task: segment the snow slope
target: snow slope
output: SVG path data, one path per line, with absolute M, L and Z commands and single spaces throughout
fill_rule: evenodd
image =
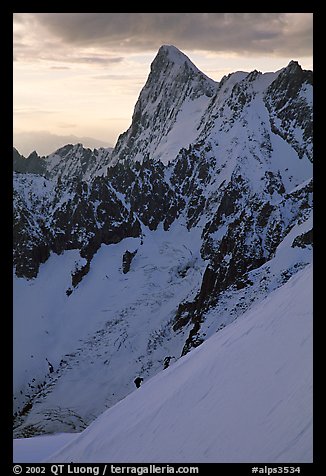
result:
M 33 463 L 37 461 L 40 461 L 49 457 L 56 451 L 72 440 L 72 438 L 76 437 L 76 434 L 62 433 L 56 433 L 58 434 L 27 438 L 14 440 L 14 457 L 15 463 Z
M 143 384 L 141 388 L 135 391 L 96 419 L 87 429 L 48 459 L 51 462 L 168 462 L 238 462 L 295 463 L 312 461 L 312 266 L 309 265 L 222 331 L 214 335 L 200 346 L 171 366 Z M 22 447 L 16 441 L 17 461 Z

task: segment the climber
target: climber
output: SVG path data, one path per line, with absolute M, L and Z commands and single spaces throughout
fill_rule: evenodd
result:
M 139 388 L 143 380 L 143 378 L 139 377 L 137 377 L 134 381 L 135 384 L 137 388 Z

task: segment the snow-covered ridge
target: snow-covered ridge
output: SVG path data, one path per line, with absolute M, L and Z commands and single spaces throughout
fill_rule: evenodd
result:
M 221 135 L 224 131 L 229 135 L 235 121 L 245 127 L 254 121 L 250 117 L 260 109 L 266 111 L 265 117 L 261 118 L 261 122 L 267 121 L 268 130 L 272 121 L 274 129 L 294 147 L 299 147 L 298 136 L 307 143 L 307 155 L 311 161 L 311 131 L 308 125 L 311 121 L 312 99 L 311 93 L 312 73 L 302 70 L 297 62 L 291 61 L 288 66 L 274 73 L 240 72 L 233 73 L 223 78 L 220 83 L 214 82 L 195 67 L 188 57 L 172 46 L 162 46 L 151 66 L 151 72 L 136 104 L 130 128 L 120 136 L 112 155 L 113 163 L 118 160 L 123 160 L 127 157 L 141 162 L 146 155 L 153 159 L 159 159 L 166 164 L 174 159 L 181 148 L 188 148 L 190 144 L 215 138 L 215 130 Z M 278 109 L 284 95 L 288 95 L 292 103 L 297 102 L 295 110 L 290 108 L 290 122 L 283 120 L 276 124 L 276 118 L 281 112 L 274 112 L 274 107 Z M 305 122 L 302 118 L 303 115 L 308 116 Z M 271 97 L 274 105 L 270 104 Z
M 107 462 L 118 461 L 124 463 L 197 463 L 218 462 L 293 463 L 312 462 L 312 269 L 310 265 L 299 273 L 232 324 L 210 338 L 201 346 L 148 381 L 115 406 L 105 412 L 80 434 L 57 438 L 60 449 L 50 456 L 38 448 L 47 442 L 46 438 L 27 441 L 30 461 L 39 462 L 44 458 L 49 462 Z M 14 462 L 23 461 L 24 445 L 18 439 L 14 445 Z
M 31 173 L 45 176 L 45 178 L 65 180 L 81 179 L 87 181 L 97 176 L 105 174 L 111 157 L 112 148 L 101 148 L 92 150 L 88 148 L 84 148 L 82 144 L 69 144 L 44 157 L 40 157 L 35 151 L 26 158 L 20 155 L 18 151 L 14 148 L 13 161 L 13 170 L 19 173 Z

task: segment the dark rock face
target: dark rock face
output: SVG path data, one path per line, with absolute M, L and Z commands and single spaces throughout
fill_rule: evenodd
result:
M 16 269 L 16 275 L 19 277 L 26 277 L 30 279 L 37 276 L 39 265 L 47 260 L 50 254 L 50 248 L 47 242 L 42 235 L 44 224 L 42 220 L 34 214 L 32 209 L 28 209 L 18 193 L 14 190 L 13 229 L 13 262 Z
M 304 71 L 297 62 L 291 61 L 287 67 L 278 76 L 268 88 L 265 97 L 265 103 L 267 108 L 270 113 L 271 126 L 274 133 L 279 135 L 285 140 L 291 144 L 301 159 L 305 153 L 310 160 L 313 161 L 312 151 L 313 129 L 312 112 L 311 105 L 305 100 L 305 93 L 313 83 L 313 75 L 311 71 Z M 296 127 L 302 130 L 303 141 L 299 141 L 295 132 Z
M 155 230 L 160 222 L 164 220 L 171 205 L 173 198 L 173 193 L 169 188 L 164 179 L 164 166 L 160 163 L 155 164 L 146 158 L 141 166 L 136 178 L 131 188 L 129 197 L 131 208 L 139 217 L 144 224 L 151 230 Z
M 124 194 L 133 212 L 140 218 L 141 222 L 151 230 L 156 230 L 159 224 L 163 222 L 164 230 L 168 230 L 173 221 L 179 216 L 185 205 L 184 199 L 181 193 L 173 187 L 171 187 L 166 179 L 166 174 L 169 170 L 160 162 L 151 160 L 147 156 L 142 163 L 129 161 L 119 162 L 108 169 L 107 176 L 114 188 L 120 193 Z
M 117 243 L 127 237 L 136 237 L 141 235 L 140 223 L 133 213 L 127 210 L 105 179 L 98 176 L 90 185 L 84 182 L 76 182 L 64 185 L 59 182 L 54 188 L 53 199 L 48 208 L 44 210 L 44 202 L 33 201 L 31 210 L 17 197 L 14 210 L 14 261 L 17 275 L 32 278 L 37 276 L 39 265 L 47 260 L 51 251 L 60 255 L 64 250 L 79 249 L 81 256 L 87 259 L 89 268 L 90 261 L 102 243 L 106 244 Z M 86 269 L 86 268 L 77 273 L 73 278 L 73 286 L 77 285 Z M 65 201 L 61 201 L 65 193 L 69 198 Z M 40 217 L 35 224 L 36 215 Z
M 183 355 L 200 343 L 199 330 L 206 311 L 216 304 L 222 292 L 231 288 L 240 289 L 250 284 L 249 271 L 258 268 L 273 256 L 277 247 L 296 222 L 306 220 L 312 205 L 312 182 L 288 195 L 283 199 L 281 207 L 273 206 L 268 202 L 263 202 L 256 197 L 250 196 L 250 192 L 241 177 L 235 177 L 225 190 L 213 219 L 209 221 L 203 231 L 203 244 L 201 249 L 202 257 L 210 262 L 203 275 L 201 287 L 193 302 L 180 302 L 172 328 L 176 331 L 188 324 L 192 325 L 183 350 Z M 303 247 L 311 245 L 312 241 L 312 229 L 306 233 L 297 237 L 293 242 L 292 247 L 298 246 Z M 227 229 L 219 241 L 212 240 L 212 234 L 227 224 Z M 251 207 L 243 210 L 243 203 L 251 203 Z
M 79 284 L 85 275 L 89 272 L 90 266 L 90 262 L 88 261 L 87 260 L 86 264 L 81 267 L 76 269 L 72 275 L 72 286 L 75 287 Z
M 131 263 L 137 252 L 137 250 L 133 252 L 131 252 L 128 250 L 127 249 L 123 256 L 122 265 L 122 270 L 124 274 L 128 273 L 130 270 Z
M 26 158 L 23 156 L 14 148 L 13 151 L 13 170 L 19 173 L 31 173 L 41 175 L 46 175 L 46 164 L 44 158 L 42 158 L 34 151 Z
M 312 229 L 307 232 L 302 234 L 295 238 L 292 244 L 292 247 L 299 247 L 303 248 L 314 245 L 313 244 L 313 231 Z

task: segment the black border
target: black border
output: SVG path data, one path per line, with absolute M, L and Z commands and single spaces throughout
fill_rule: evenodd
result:
M 34 11 L 44 11 L 45 4 L 38 6 L 15 2 L 1 16 L 1 35 L 5 34 L 5 38 L 1 45 L 6 61 L 2 60 L 5 65 L 2 69 L 2 81 L 8 81 L 8 88 L 2 88 L 5 105 L 2 109 L 4 129 L 5 152 L 1 162 L 5 165 L 0 187 L 2 208 L 5 217 L 4 228 L 0 234 L 4 270 L 1 288 L 4 292 L 1 294 L 5 300 L 2 316 L 2 340 L 1 351 L 3 352 L 1 374 L 2 378 L 1 397 L 2 404 L 1 445 L 1 464 L 10 470 L 1 472 L 1 474 L 12 474 L 12 359 L 13 343 L 12 320 L 12 303 L 13 299 L 12 282 L 12 170 L 11 160 L 13 142 L 12 137 L 13 111 L 13 81 L 12 20 L 14 12 L 25 12 L 27 6 Z M 314 463 L 297 464 L 301 467 L 301 474 L 322 474 L 323 449 L 321 416 L 323 411 L 321 380 L 322 371 L 320 363 L 321 359 L 320 351 L 322 343 L 323 335 L 320 329 L 324 314 L 322 303 L 317 303 L 322 293 L 318 286 L 323 284 L 324 269 L 321 261 L 323 241 L 323 234 L 320 229 L 322 221 L 324 191 L 322 187 L 325 177 L 323 162 L 321 130 L 323 124 L 322 117 L 322 100 L 323 96 L 322 81 L 323 75 L 322 71 L 324 61 L 321 55 L 322 45 L 321 35 L 323 14 L 311 4 L 308 12 L 314 13 L 314 151 L 314 194 L 315 198 L 314 215 L 315 241 L 314 250 L 314 405 Z M 250 469 L 254 466 L 284 467 L 286 464 L 250 463 L 227 463 L 187 464 L 181 463 L 182 466 L 199 466 L 199 474 L 235 474 L 239 475 L 252 474 Z M 307 11 L 296 4 L 297 9 L 290 8 L 282 2 L 280 10 L 299 12 Z M 57 2 L 50 7 L 56 7 L 57 12 L 64 12 L 68 7 L 67 3 L 62 9 Z M 51 474 L 50 465 L 46 464 L 46 474 Z M 135 464 L 135 466 L 149 466 L 146 464 Z M 296 466 L 294 463 L 286 466 Z M 274 10 L 278 5 L 273 4 Z M 124 466 L 132 465 L 120 463 Z M 33 465 L 21 465 L 24 467 Z

